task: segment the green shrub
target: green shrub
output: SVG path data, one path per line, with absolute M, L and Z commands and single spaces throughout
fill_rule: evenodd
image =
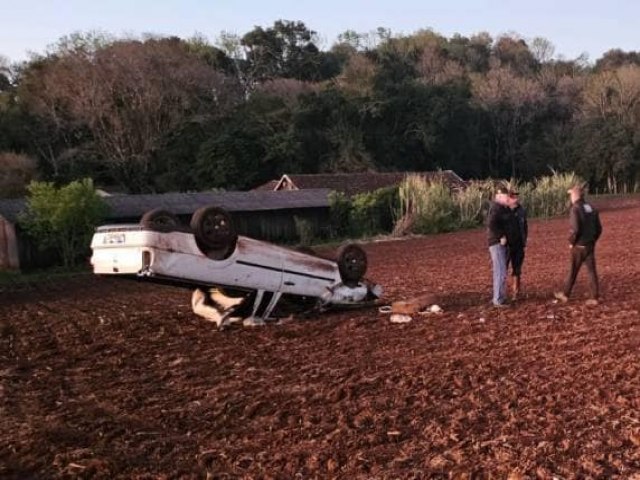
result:
M 387 187 L 370 192 L 359 194 L 354 196 L 351 201 L 351 209 L 349 219 L 352 234 L 356 236 L 365 236 L 391 232 L 394 225 L 394 214 L 398 207 L 399 202 L 398 187 Z
M 331 227 L 330 236 L 334 238 L 343 238 L 349 235 L 350 231 L 350 226 L 349 221 L 351 209 L 351 201 L 343 193 L 332 191 L 329 196 L 330 212 L 330 221 Z
M 330 214 L 332 229 L 332 236 L 336 238 L 355 237 L 355 238 L 374 235 L 382 233 L 390 233 L 395 223 L 395 213 L 399 206 L 398 187 L 389 187 L 355 195 L 350 198 L 341 193 L 332 192 L 330 196 Z
M 95 228 L 107 213 L 107 206 L 95 191 L 91 178 L 80 181 L 75 181 L 59 188 L 49 182 L 31 182 L 27 188 L 28 192 L 26 213 L 20 217 L 20 224 L 42 249 L 52 248 L 58 252 L 65 267 L 69 268 L 77 263 L 80 256 L 88 251 L 90 240 Z

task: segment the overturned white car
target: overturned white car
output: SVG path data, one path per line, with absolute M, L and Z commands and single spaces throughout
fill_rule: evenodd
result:
M 313 307 L 320 309 L 332 306 L 353 306 L 369 304 L 381 296 L 381 288 L 363 279 L 367 266 L 366 253 L 358 246 L 350 243 L 339 250 L 336 261 L 237 235 L 229 214 L 220 208 L 212 206 L 199 209 L 192 216 L 190 226 L 182 225 L 176 216 L 165 210 L 157 209 L 144 214 L 139 224 L 98 226 L 91 243 L 93 252 L 91 260 L 95 274 L 116 275 L 195 288 L 192 298 L 192 306 L 196 313 L 214 322 L 221 328 L 234 321 L 241 320 L 251 323 L 262 323 L 269 318 L 282 297 L 295 298 L 300 304 L 308 304 L 311 299 Z

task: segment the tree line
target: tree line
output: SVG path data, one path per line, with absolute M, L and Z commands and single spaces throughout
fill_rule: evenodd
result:
M 511 177 L 527 180 L 554 171 L 574 171 L 596 188 L 613 192 L 637 190 L 640 171 L 640 52 L 609 51 L 592 64 L 582 57 L 570 60 L 555 57 L 553 44 L 542 37 L 527 41 L 513 34 L 494 38 L 487 34 L 446 37 L 428 29 L 397 36 L 382 28 L 366 34 L 347 31 L 328 49 L 320 49 L 317 34 L 301 22 L 281 20 L 266 28 L 258 27 L 241 36 L 223 32 L 213 45 L 201 36 L 185 39 L 169 37 L 118 38 L 103 34 L 84 33 L 67 36 L 46 51 L 17 66 L 0 60 L 0 196 L 20 196 L 32 178 L 63 183 L 91 176 L 98 185 L 116 186 L 130 193 L 251 188 L 285 173 L 299 173 L 452 169 L 464 178 Z

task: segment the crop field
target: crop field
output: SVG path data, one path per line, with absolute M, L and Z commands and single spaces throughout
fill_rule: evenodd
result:
M 554 304 L 551 293 L 560 286 L 569 267 L 567 218 L 530 222 L 530 241 L 523 272 L 524 297 L 515 308 L 497 310 L 490 307 L 490 266 L 484 231 L 478 230 L 368 244 L 369 278 L 383 285 L 389 302 L 431 292 L 445 313 L 415 316 L 409 324 L 393 324 L 375 309 L 327 313 L 310 319 L 296 319 L 260 328 L 232 328 L 221 332 L 191 312 L 188 290 L 84 275 L 0 292 L 0 477 L 20 479 L 63 478 L 349 479 L 442 478 L 471 479 L 640 478 L 640 200 L 620 199 L 600 203 L 604 233 L 596 252 L 604 299 L 597 307 L 586 307 L 586 274 L 581 273 L 573 298 L 566 304 Z

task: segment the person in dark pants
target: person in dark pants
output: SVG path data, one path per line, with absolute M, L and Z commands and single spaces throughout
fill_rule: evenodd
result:
M 509 191 L 509 206 L 511 210 L 510 227 L 507 235 L 508 253 L 509 251 L 508 262 L 511 266 L 513 282 L 512 289 L 512 298 L 514 301 L 518 299 L 521 289 L 521 276 L 528 236 L 528 231 L 527 214 L 525 209 L 519 201 L 518 193 L 515 191 Z
M 506 291 L 507 264 L 508 258 L 507 234 L 511 217 L 511 212 L 508 206 L 508 190 L 501 186 L 496 192 L 494 199 L 490 207 L 487 218 L 487 229 L 489 250 L 492 262 L 493 290 L 493 294 L 492 301 L 494 306 L 499 307 L 507 306 Z
M 564 285 L 563 291 L 554 293 L 555 298 L 563 302 L 567 302 L 570 296 L 582 263 L 586 265 L 590 283 L 590 299 L 586 302 L 591 305 L 598 304 L 599 290 L 599 285 L 596 268 L 595 253 L 595 246 L 602 233 L 602 227 L 597 210 L 584 200 L 584 188 L 577 186 L 568 191 L 571 197 L 570 224 L 570 234 L 569 241 L 571 252 L 570 270 Z

